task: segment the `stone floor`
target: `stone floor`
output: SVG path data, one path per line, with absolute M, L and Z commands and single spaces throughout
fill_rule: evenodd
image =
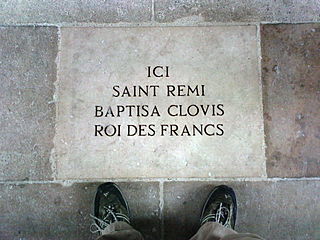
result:
M 267 177 L 222 179 L 216 178 L 160 179 L 116 179 L 129 201 L 133 215 L 133 225 L 142 232 L 147 239 L 159 239 L 164 240 L 187 239 L 197 231 L 201 206 L 212 188 L 220 184 L 227 184 L 233 187 L 237 193 L 239 208 L 236 230 L 257 233 L 268 239 L 303 240 L 320 239 L 320 180 L 320 129 L 319 125 L 320 107 L 319 87 L 320 71 L 320 24 L 268 24 L 261 26 L 262 84 L 266 148 Z M 1 80 L 0 103 L 0 239 L 95 239 L 89 230 L 91 221 L 89 215 L 92 211 L 92 205 L 96 187 L 101 182 L 76 179 L 71 181 L 57 180 L 54 165 L 51 160 L 52 154 L 55 120 L 54 83 L 57 75 L 56 62 L 58 51 L 59 31 L 58 27 L 0 27 L 0 76 Z M 162 17 L 166 19 L 173 17 L 169 14 Z
M 266 181 L 236 181 L 221 182 L 201 181 L 177 182 L 173 181 L 167 182 L 118 182 L 128 200 L 132 213 L 132 223 L 135 228 L 141 231 L 147 240 L 165 239 L 172 240 L 188 239 L 196 232 L 199 226 L 199 216 L 202 205 L 210 191 L 213 187 L 223 183 L 232 186 L 237 194 L 238 206 L 238 216 L 236 230 L 243 232 L 255 232 L 268 239 L 319 239 L 320 235 L 319 229 L 320 213 L 319 180 L 270 180 Z M 89 229 L 91 222 L 89 215 L 92 211 L 94 194 L 99 183 L 75 183 L 69 186 L 56 183 L 42 183 L 9 183 L 1 184 L 1 216 L 0 235 L 1 239 L 95 239 L 95 235 L 90 233 Z

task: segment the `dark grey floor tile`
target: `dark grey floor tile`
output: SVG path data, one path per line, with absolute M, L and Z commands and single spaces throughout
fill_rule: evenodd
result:
M 92 221 L 89 216 L 93 209 L 93 201 L 96 189 L 99 183 L 78 183 L 71 186 L 62 186 L 59 184 L 21 184 L 17 185 L 9 184 L 4 184 L 0 185 L 1 196 L 0 201 L 0 239 L 66 239 L 70 240 L 75 239 L 95 239 L 97 235 L 91 234 L 89 228 Z M 143 233 L 147 240 L 159 239 L 160 233 L 159 192 L 159 187 L 158 183 L 140 183 L 120 183 L 119 184 L 129 203 L 132 213 L 132 225 Z
M 267 239 L 281 239 L 286 240 L 296 239 L 303 240 L 320 238 L 319 226 L 320 216 L 320 197 L 318 193 L 320 185 L 320 181 L 315 181 L 289 180 L 291 181 L 243 182 L 169 182 L 164 184 L 164 229 L 165 235 L 164 239 L 169 240 L 189 239 L 198 230 L 200 213 L 205 200 L 213 187 L 222 184 L 226 184 L 234 188 L 237 196 L 238 204 L 238 217 L 236 226 L 236 230 L 240 232 L 250 232 L 258 234 Z
M 278 25 L 263 25 L 261 34 L 262 44 L 262 70 L 264 102 L 264 116 L 265 120 L 267 167 L 268 176 L 273 177 L 315 177 L 320 176 L 320 66 L 320 24 L 300 24 L 296 25 L 284 24 Z
M 0 92 L 0 130 L 1 128 L 0 140 L 0 180 L 50 179 L 52 174 L 49 159 L 53 143 L 55 111 L 55 104 L 53 103 L 54 85 L 56 78 L 56 66 L 55 62 L 58 49 L 58 36 L 56 27 L 0 27 L 0 61 L 1 65 L 0 72 L 1 83 Z

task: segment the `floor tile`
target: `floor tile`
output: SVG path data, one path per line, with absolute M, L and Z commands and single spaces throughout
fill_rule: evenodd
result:
M 39 1 L 34 0 L 22 2 L 18 0 L 14 0 L 10 1 L 4 1 L 0 3 L 1 9 L 3 9 L 3 13 L 0 17 L 0 24 L 5 24 L 9 25 L 22 24 L 71 24 L 77 23 L 81 24 L 92 23 L 125 23 L 146 22 L 151 20 L 152 12 L 152 4 L 151 0 L 138 0 L 104 1 L 61 0 L 57 1 L 53 0 Z
M 92 220 L 89 215 L 93 212 L 93 201 L 98 183 L 79 183 L 69 186 L 62 186 L 59 184 L 0 184 L 1 191 L 0 204 L 1 215 L 0 220 L 0 239 L 63 239 L 95 239 L 98 235 L 91 234 L 89 230 Z M 127 183 L 123 182 L 118 184 L 122 190 L 128 201 L 132 212 L 132 225 L 144 234 L 146 240 L 155 240 L 160 239 L 159 188 L 158 183 Z
M 308 1 L 306 0 L 273 1 L 269 0 L 261 1 L 257 0 L 239 1 L 230 1 L 226 0 L 212 1 L 170 0 L 159 0 L 155 2 L 155 20 L 162 23 L 175 22 L 183 23 L 194 22 L 224 22 L 228 23 L 233 22 L 280 22 L 284 23 L 305 22 L 319 21 L 319 15 L 318 13 L 320 9 L 317 0 Z
M 307 24 L 287 25 L 281 24 L 279 25 L 263 25 L 261 34 L 262 44 L 262 69 L 264 100 L 264 112 L 266 139 L 267 171 L 269 177 L 315 177 L 320 176 L 320 87 L 320 70 L 319 66 L 320 62 L 320 24 Z
M 53 143 L 55 116 L 55 105 L 53 101 L 54 85 L 56 78 L 56 60 L 58 48 L 58 36 L 56 27 L 0 27 L 0 60 L 1 64 L 0 73 L 1 78 L 0 99 L 0 127 L 1 131 L 0 138 L 0 176 L 0 180 L 27 180 L 52 179 L 51 165 L 49 160 Z
M 282 239 L 286 240 L 297 239 L 301 240 L 314 239 L 318 239 L 320 236 L 318 225 L 320 213 L 319 196 L 318 192 L 320 181 L 297 180 L 299 181 L 235 182 L 169 182 L 164 184 L 164 239 L 171 240 L 178 240 L 187 239 L 196 233 L 199 227 L 199 220 L 202 207 L 211 190 L 217 185 L 226 184 L 232 187 L 236 192 L 238 204 L 238 216 L 236 226 L 236 230 L 240 232 L 250 232 L 260 235 L 266 239 Z

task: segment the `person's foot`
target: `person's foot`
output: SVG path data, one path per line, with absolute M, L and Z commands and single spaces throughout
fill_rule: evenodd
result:
M 236 197 L 234 192 L 232 188 L 224 185 L 221 185 L 214 188 L 210 194 L 203 207 L 201 216 L 200 221 L 201 226 L 207 222 L 217 222 L 228 228 L 234 229 L 236 220 L 237 210 L 237 206 Z
M 97 192 L 95 197 L 94 206 L 94 216 L 90 216 L 94 219 L 94 223 L 91 226 L 91 232 L 99 232 L 101 235 L 101 231 L 105 229 L 109 225 L 114 222 L 121 221 L 125 222 L 130 224 L 130 211 L 126 200 L 117 185 L 111 182 L 102 184 L 97 188 Z

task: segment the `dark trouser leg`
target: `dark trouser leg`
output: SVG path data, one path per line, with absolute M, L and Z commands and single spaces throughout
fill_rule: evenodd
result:
M 101 236 L 96 240 L 142 240 L 144 239 L 141 233 L 132 228 L 132 226 L 131 226 L 125 222 L 119 221 L 120 222 L 115 222 L 111 224 L 105 229 L 103 231 L 102 236 Z
M 221 224 L 214 222 L 206 222 L 199 230 L 190 240 L 263 240 L 262 238 L 256 235 L 247 233 L 238 233 L 234 230 L 223 227 Z

